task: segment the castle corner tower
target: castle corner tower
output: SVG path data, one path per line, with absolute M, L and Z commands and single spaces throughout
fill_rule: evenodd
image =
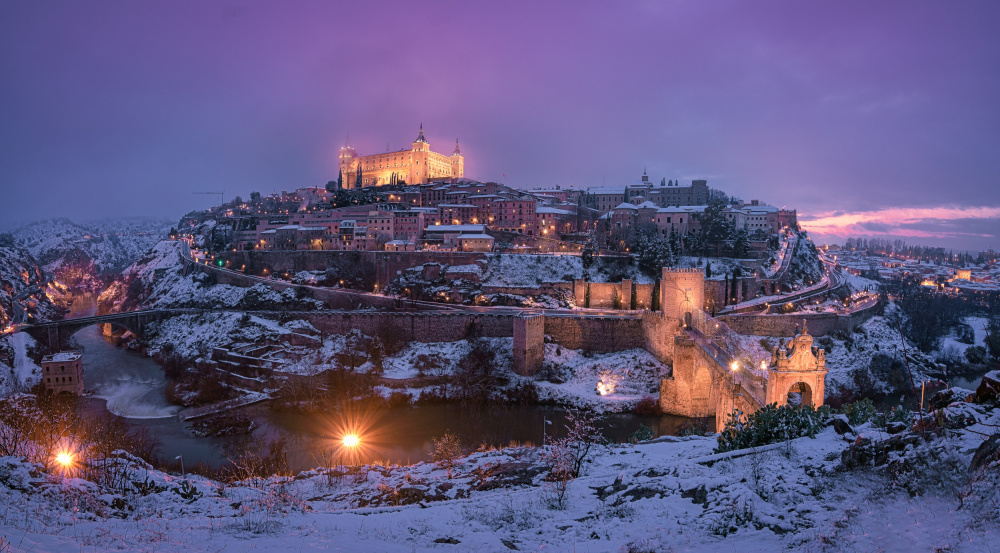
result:
M 454 150 L 451 156 L 452 172 L 454 178 L 464 178 L 464 158 L 460 151 L 458 139 L 457 138 Z

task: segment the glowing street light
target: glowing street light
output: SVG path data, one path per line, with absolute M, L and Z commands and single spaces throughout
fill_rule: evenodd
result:
M 56 454 L 56 459 L 57 463 L 65 469 L 70 468 L 74 462 L 74 458 L 72 454 L 68 452 L 64 451 Z

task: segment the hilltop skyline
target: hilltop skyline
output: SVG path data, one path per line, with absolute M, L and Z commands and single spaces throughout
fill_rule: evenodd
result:
M 5 198 L 0 216 L 22 222 L 53 216 L 87 219 L 116 215 L 178 216 L 211 200 L 191 192 L 226 189 L 228 197 L 322 185 L 337 176 L 337 151 L 348 135 L 360 153 L 408 146 L 421 122 L 432 148 L 448 149 L 459 138 L 469 178 L 523 187 L 622 185 L 636 181 L 645 167 L 653 180 L 701 178 L 735 196 L 798 209 L 803 223 L 820 241 L 849 236 L 900 237 L 910 242 L 964 249 L 1000 247 L 1000 189 L 997 185 L 1000 118 L 992 100 L 1000 91 L 1000 77 L 994 69 L 1000 46 L 990 27 L 1000 8 L 987 2 L 945 6 L 930 2 L 733 3 L 666 3 L 584 4 L 571 10 L 559 5 L 374 4 L 341 6 L 307 2 L 278 5 L 176 3 L 156 6 L 111 1 L 88 4 L 9 4 L 0 9 L 0 69 L 6 77 L 0 89 L 0 176 Z

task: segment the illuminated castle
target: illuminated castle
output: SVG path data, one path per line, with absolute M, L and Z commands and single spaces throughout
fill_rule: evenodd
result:
M 375 186 L 393 184 L 404 182 L 408 184 L 424 184 L 437 179 L 455 179 L 464 177 L 464 158 L 460 152 L 457 139 L 453 153 L 449 156 L 431 151 L 429 144 L 425 139 L 421 123 L 418 136 L 412 144 L 412 148 L 379 154 L 359 156 L 353 147 L 346 145 L 339 150 L 339 165 L 344 187 L 349 189 L 358 187 L 360 174 L 360 186 Z

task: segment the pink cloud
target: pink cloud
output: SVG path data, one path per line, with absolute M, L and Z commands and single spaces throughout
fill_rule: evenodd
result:
M 800 223 L 803 228 L 815 234 L 844 237 L 863 235 L 879 235 L 905 237 L 934 238 L 951 238 L 965 236 L 992 238 L 993 234 L 982 234 L 950 231 L 945 228 L 955 221 L 977 219 L 1000 219 L 1000 207 L 967 207 L 947 206 L 932 208 L 889 208 L 875 211 L 855 212 L 828 212 L 810 216 L 804 216 Z M 923 229 L 911 228 L 916 225 L 923 226 Z

